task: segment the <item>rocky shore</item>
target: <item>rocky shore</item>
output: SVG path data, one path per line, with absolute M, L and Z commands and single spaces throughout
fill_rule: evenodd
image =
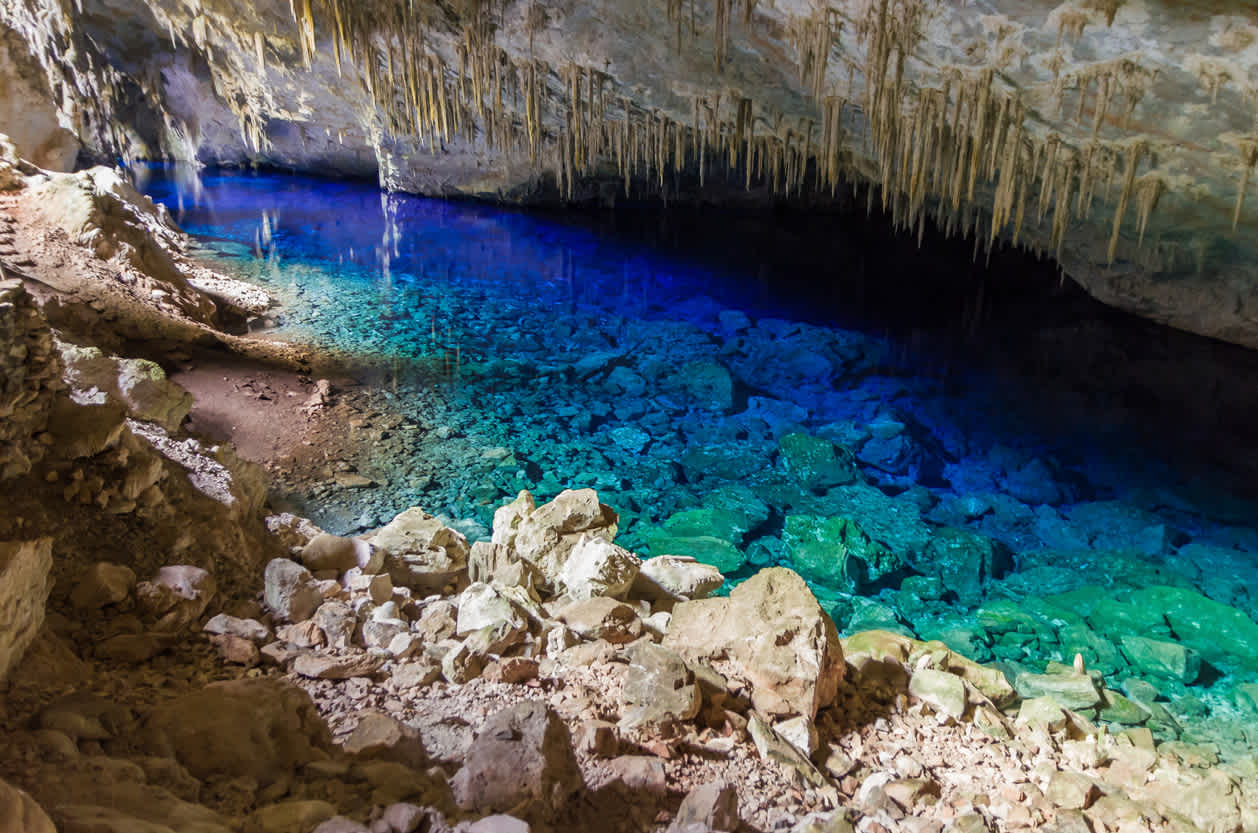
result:
M 266 508 L 267 474 L 223 444 L 187 433 L 191 397 L 165 376 L 201 349 L 270 363 L 302 378 L 289 389 L 316 422 L 332 395 L 307 375 L 319 357 L 289 346 L 229 335 L 221 328 L 259 313 L 266 301 L 222 278 L 196 272 L 167 218 L 105 170 L 51 177 L 9 157 L 0 166 L 0 330 L 4 335 L 0 440 L 0 700 L 0 830 L 75 833 L 412 833 L 422 831 L 624 830 L 927 833 L 1051 829 L 1066 833 L 1258 830 L 1258 768 L 1254 758 L 1150 730 L 1177 721 L 1153 692 L 1108 689 L 1089 657 L 1010 677 L 936 642 L 876 629 L 840 636 L 830 611 L 797 573 L 779 566 L 756 571 L 728 592 L 720 569 L 679 555 L 644 558 L 617 543 L 621 517 L 591 489 L 563 490 L 541 501 L 526 491 L 496 509 L 486 539 L 470 541 L 459 525 L 414 507 L 354 537 L 328 534 L 306 519 Z M 1171 622 L 1205 622 L 1198 643 L 1246 634 L 1241 620 L 1205 619 L 1187 590 L 1155 589 L 1127 604 Z M 1010 603 L 988 605 L 991 628 L 1021 645 L 1072 624 Z M 1199 649 L 1168 654 L 1167 641 L 1123 642 L 1128 657 L 1145 650 L 1185 678 Z M 1079 598 L 1080 616 L 1110 607 Z

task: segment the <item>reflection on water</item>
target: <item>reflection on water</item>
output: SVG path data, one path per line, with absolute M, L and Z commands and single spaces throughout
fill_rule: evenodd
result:
M 804 575 L 844 629 L 882 627 L 936 639 L 1016 676 L 1080 654 L 1115 692 L 1153 684 L 1159 705 L 1141 719 L 1162 736 L 1187 736 L 1206 725 L 1215 739 L 1248 749 L 1247 713 L 1234 695 L 1238 684 L 1257 679 L 1258 514 L 1242 493 L 1255 482 L 1254 394 L 1238 381 L 1258 370 L 1254 355 L 1138 322 L 1091 303 L 1045 263 L 998 251 L 989 265 L 973 263 L 965 242 L 929 240 L 921 250 L 863 215 L 741 214 L 651 209 L 599 216 L 541 215 L 382 193 L 367 185 L 274 175 L 212 174 L 189 180 L 155 170 L 143 187 L 231 268 L 268 286 L 284 303 L 281 332 L 355 354 L 373 365 L 383 405 L 372 426 L 373 453 L 356 465 L 375 485 L 365 489 L 320 488 L 308 496 L 316 520 L 343 533 L 373 527 L 412 504 L 463 521 L 468 534 L 485 534 L 494 509 L 526 487 L 543 501 L 565 488 L 593 486 L 622 516 L 620 543 L 642 553 L 689 553 L 718 564 L 736 580 L 768 564 L 786 564 Z M 1206 672 L 1173 671 L 1148 639 L 1203 658 Z M 1236 637 L 1223 648 L 1199 637 L 1221 627 Z M 1134 605 L 1154 616 L 1138 624 L 1121 613 Z

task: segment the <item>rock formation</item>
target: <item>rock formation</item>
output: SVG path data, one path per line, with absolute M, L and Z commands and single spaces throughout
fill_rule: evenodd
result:
M 1181 328 L 1251 346 L 1258 345 L 1253 286 L 1255 201 L 1247 198 L 1258 149 L 1251 73 L 1258 60 L 1258 28 L 1243 3 L 1213 3 L 1208 13 L 1167 0 L 1066 0 L 1056 3 L 992 3 L 980 10 L 960 0 L 831 0 L 827 3 L 681 0 L 626 4 L 489 0 L 453 4 L 308 0 L 298 2 L 19 0 L 0 10 L 9 60 L 0 64 L 10 101 L 21 101 L 17 142 L 28 159 L 66 165 L 65 139 L 72 130 L 89 155 L 271 164 L 317 172 L 377 176 L 386 188 L 515 200 L 615 200 L 620 191 L 631 197 L 730 199 L 745 188 L 753 200 L 817 200 L 848 191 L 918 235 L 928 221 L 973 240 L 977 257 L 994 246 L 1017 244 L 1055 256 L 1069 275 L 1105 302 Z

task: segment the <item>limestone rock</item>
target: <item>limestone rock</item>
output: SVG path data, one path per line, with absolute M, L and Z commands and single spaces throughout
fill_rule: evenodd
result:
M 489 717 L 478 733 L 467 753 L 464 764 L 451 783 L 457 805 L 464 809 L 482 813 L 503 812 L 524 806 L 543 815 L 558 809 L 583 785 L 566 724 L 548 707 L 542 703 L 527 701 L 499 711 Z
M 89 568 L 71 593 L 70 600 L 76 608 L 92 610 L 120 602 L 127 598 L 136 583 L 136 575 L 128 566 L 106 562 L 98 562 Z
M 699 687 L 687 665 L 674 652 L 644 640 L 631 647 L 628 652 L 629 664 L 621 696 L 622 708 L 621 725 L 628 728 L 645 725 L 666 724 L 693 718 L 698 714 L 702 701 Z
M 669 829 L 669 833 L 681 833 L 698 828 L 707 831 L 736 831 L 741 823 L 738 808 L 738 798 L 736 789 L 732 785 L 710 782 L 694 788 L 685 796 Z
M 623 598 L 632 586 L 639 572 L 642 562 L 636 555 L 602 538 L 582 536 L 573 548 L 556 578 L 557 587 L 573 599 L 585 599 L 597 596 L 604 596 L 618 599 Z
M 114 405 L 123 409 L 137 420 L 156 423 L 168 431 L 177 430 L 191 409 L 193 398 L 187 391 L 169 380 L 160 366 L 149 360 L 120 358 L 106 354 L 96 347 L 83 347 L 58 340 L 57 345 L 65 366 L 65 378 L 77 403 L 83 405 Z
M 632 590 L 634 596 L 654 600 L 685 600 L 706 598 L 724 583 L 724 577 L 717 568 L 690 557 L 666 555 L 661 555 L 643 561 Z
M 356 677 L 369 677 L 379 669 L 381 663 L 377 659 L 358 656 L 334 656 L 326 654 L 306 653 L 296 657 L 292 664 L 292 671 L 307 678 L 341 680 Z
M 591 489 L 564 490 L 553 500 L 535 509 L 516 522 L 513 546 L 518 555 L 538 568 L 544 581 L 550 585 L 556 583 L 573 548 L 584 538 L 592 537 L 610 541 L 614 539 L 618 526 L 618 516 L 611 508 L 599 502 L 597 494 Z M 517 498 L 519 511 L 523 511 L 528 505 Z
M 461 637 L 488 627 L 502 632 L 504 636 L 511 631 L 521 636 L 528 628 L 528 620 L 512 600 L 493 586 L 482 583 L 471 584 L 460 596 L 457 603 L 458 611 L 456 623 L 456 634 Z
M 795 569 L 810 580 L 848 592 L 868 591 L 906 569 L 906 563 L 885 546 L 872 538 L 855 522 L 842 517 L 827 518 L 791 514 L 786 519 L 782 537 Z
M 677 605 L 663 644 L 689 662 L 727 657 L 751 685 L 754 707 L 769 715 L 801 714 L 814 719 L 818 709 L 832 703 L 845 670 L 843 655 L 834 624 L 824 612 L 802 578 L 785 568 L 765 569 L 733 590 L 728 599 L 720 598 L 684 602 Z
M 354 644 L 358 622 L 353 609 L 345 602 L 336 599 L 322 603 L 314 613 L 314 623 L 323 634 L 325 643 L 329 648 L 342 650 L 347 649 Z
M 303 548 L 300 555 L 301 561 L 311 572 L 334 571 L 341 573 L 355 567 L 371 573 L 379 570 L 382 564 L 372 564 L 373 559 L 379 562 L 383 559 L 375 555 L 373 546 L 365 541 L 322 533 L 310 540 Z
M 1094 680 L 1087 673 L 1048 673 L 1044 674 L 1022 673 L 1015 678 L 1015 687 L 1021 696 L 1029 699 L 1047 696 L 1063 708 L 1078 711 L 1094 708 L 1100 704 L 1101 697 Z
M 371 544 L 387 553 L 386 563 L 389 574 L 395 585 L 411 588 L 421 593 L 440 592 L 466 571 L 469 548 L 466 538 L 459 532 L 444 525 L 440 520 L 418 508 L 411 508 L 400 514 L 374 536 Z
M 51 587 L 49 576 L 52 565 L 52 538 L 20 542 L 0 542 L 0 682 L 4 679 L 21 658 L 37 635 L 44 620 L 45 606 Z
M 0 830 L 4 833 L 57 833 L 57 829 L 49 817 L 30 795 L 0 779 Z
M 1176 642 L 1153 639 L 1125 633 L 1119 640 L 1124 655 L 1134 668 L 1151 676 L 1176 680 L 1185 684 L 1192 684 L 1197 678 L 1201 669 L 1201 657 L 1196 651 Z
M 147 605 L 149 614 L 163 617 L 159 624 L 163 630 L 176 630 L 200 618 L 217 593 L 217 582 L 207 570 L 190 565 L 168 565 L 160 568 L 155 577 L 148 582 L 143 582 L 136 586 L 137 601 L 143 610 Z
M 367 757 L 396 761 L 419 770 L 429 765 L 430 761 L 418 731 L 387 714 L 375 710 L 362 713 L 356 727 L 343 742 L 344 749 L 351 754 Z
M 573 601 L 560 609 L 556 617 L 576 634 L 588 640 L 605 640 L 612 643 L 623 643 L 632 641 L 641 635 L 642 624 L 634 608 L 625 603 L 605 597 L 595 597 L 590 599 Z
M 217 614 L 208 621 L 204 627 L 206 633 L 221 635 L 231 635 L 245 639 L 257 644 L 261 644 L 270 641 L 272 635 L 269 628 L 260 622 L 252 619 L 243 619 L 223 614 Z
M 710 566 L 721 573 L 734 573 L 743 567 L 747 560 L 746 555 L 730 541 L 709 535 L 677 536 L 666 530 L 650 534 L 647 539 L 651 554 L 656 557 L 673 556 L 693 559 Z
M 151 754 L 177 758 L 193 776 L 203 779 L 216 776 L 248 776 L 266 786 L 299 766 L 324 758 L 331 747 L 330 734 L 308 693 L 288 683 L 271 678 L 248 678 L 211 684 L 158 705 L 146 718 L 138 743 Z
M 964 715 L 967 704 L 967 697 L 964 684 L 961 678 L 949 673 L 933 669 L 920 669 L 913 672 L 909 685 L 909 693 L 927 703 L 938 712 L 959 720 Z
M 791 433 L 782 437 L 779 443 L 779 452 L 784 468 L 807 489 L 825 489 L 833 486 L 849 484 L 855 481 L 859 476 L 853 456 L 849 450 L 837 446 L 828 440 L 801 433 Z
M 1007 547 L 995 540 L 968 530 L 949 528 L 935 530 L 921 555 L 912 559 L 912 566 L 921 573 L 938 577 L 946 588 L 954 593 L 961 604 L 972 607 L 982 600 L 984 585 L 991 580 L 1001 578 L 1013 568 L 1012 556 Z
M 293 561 L 277 557 L 268 563 L 264 576 L 264 597 L 266 605 L 280 621 L 299 622 L 309 619 L 315 612 L 322 601 L 322 596 L 310 571 Z

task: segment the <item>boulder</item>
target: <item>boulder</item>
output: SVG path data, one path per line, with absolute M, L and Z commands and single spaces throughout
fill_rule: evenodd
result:
M 626 603 L 604 597 L 595 597 L 590 599 L 573 601 L 560 609 L 556 617 L 572 631 L 584 639 L 593 640 L 602 639 L 614 644 L 630 642 L 641 635 L 642 625 L 635 609 Z
M 354 610 L 345 602 L 334 599 L 321 604 L 315 612 L 313 620 L 318 629 L 323 633 L 326 645 L 335 650 L 346 650 L 354 644 L 358 623 Z
M 374 536 L 372 543 L 386 554 L 387 571 L 396 586 L 409 587 L 421 593 L 440 592 L 466 572 L 469 546 L 463 534 L 445 525 L 437 518 L 418 508 L 411 508 L 398 515 Z
M 628 650 L 629 666 L 625 677 L 621 697 L 622 711 L 621 726 L 627 728 L 647 725 L 664 724 L 691 719 L 698 714 L 702 701 L 699 687 L 692 673 L 683 660 L 673 652 L 643 639 Z
M 712 361 L 696 361 L 685 364 L 670 380 L 672 386 L 700 407 L 709 410 L 724 412 L 729 410 L 733 403 L 733 380 L 728 370 L 720 364 Z
M 161 617 L 158 627 L 164 630 L 177 630 L 201 617 L 217 593 L 217 582 L 206 569 L 189 565 L 168 565 L 160 568 L 155 577 L 148 582 L 142 582 L 136 586 L 137 602 L 142 612 Z
M 46 813 L 30 795 L 0 779 L 0 830 L 4 833 L 57 833 L 57 829 Z
M 954 593 L 960 603 L 972 607 L 981 601 L 986 583 L 991 580 L 1002 578 L 1013 566 L 1011 553 L 1003 544 L 988 537 L 968 530 L 952 528 L 942 528 L 934 532 L 921 555 L 912 558 L 911 566 L 925 575 L 937 576 L 946 588 Z
M 682 602 L 676 606 L 663 645 L 691 663 L 727 658 L 751 686 L 753 705 L 767 715 L 801 714 L 814 719 L 817 711 L 833 701 L 846 668 L 836 629 L 800 575 L 784 568 L 765 569 L 733 590 L 729 597 Z
M 576 599 L 585 599 L 600 596 L 622 599 L 632 586 L 640 570 L 641 560 L 634 554 L 602 538 L 582 536 L 565 561 L 557 577 L 557 589 Z
M 867 592 L 894 579 L 906 570 L 906 563 L 882 544 L 874 540 L 855 522 L 845 518 L 828 518 L 792 514 L 786 518 L 782 538 L 794 568 L 809 581 L 847 592 Z
M 1201 657 L 1196 651 L 1177 642 L 1153 639 L 1124 633 L 1120 640 L 1122 652 L 1133 667 L 1143 674 L 1190 684 L 1196 680 L 1201 670 Z
M 309 619 L 322 602 L 322 595 L 314 578 L 306 568 L 289 559 L 277 558 L 268 562 L 264 575 L 264 598 L 266 604 L 279 621 L 300 622 Z
M 573 548 L 585 538 L 598 538 L 608 541 L 613 540 L 618 528 L 618 516 L 611 508 L 599 502 L 597 495 L 592 489 L 564 490 L 552 501 L 539 507 L 516 521 L 514 515 L 504 515 L 503 524 L 514 524 L 514 536 L 512 543 L 515 551 L 521 558 L 537 567 L 545 584 L 553 587 L 560 579 L 560 575 Z M 528 502 L 518 498 L 513 511 L 526 511 Z M 495 531 L 495 543 L 501 537 Z M 497 515 L 494 529 L 499 528 Z M 502 537 L 511 538 L 505 531 Z
M 193 397 L 183 388 L 169 380 L 160 366 L 150 360 L 120 358 L 106 354 L 96 347 L 83 347 L 58 340 L 57 345 L 65 367 L 65 378 L 70 387 L 72 399 L 82 405 L 114 405 L 125 410 L 133 419 L 156 423 L 169 432 L 177 430 L 192 407 Z
M 855 482 L 859 475 L 854 458 L 850 451 L 825 439 L 801 433 L 789 433 L 779 440 L 779 454 L 784 469 L 806 489 L 823 489 Z
M 84 610 L 94 610 L 125 600 L 136 585 L 136 575 L 128 566 L 106 562 L 97 562 L 87 570 L 71 593 L 70 600 L 74 607 Z
M 45 538 L 30 541 L 0 542 L 0 682 L 22 657 L 39 632 L 44 620 L 45 608 L 51 587 L 49 576 L 52 565 L 52 538 Z
M 323 533 L 310 540 L 302 549 L 300 556 L 301 561 L 311 572 L 332 571 L 340 573 L 356 567 L 365 569 L 370 566 L 374 548 L 365 541 Z
M 462 637 L 489 627 L 502 636 L 512 633 L 522 636 L 528 629 L 528 619 L 511 599 L 492 585 L 477 582 L 469 586 L 459 597 L 457 605 L 456 634 Z
M 1095 708 L 1101 703 L 1101 695 L 1093 678 L 1088 673 L 1054 673 L 1036 674 L 1027 672 L 1016 675 L 1014 685 L 1019 695 L 1028 700 L 1043 697 L 1048 697 L 1062 708 L 1077 711 Z
M 725 579 L 716 567 L 698 561 L 691 557 L 663 555 L 644 560 L 632 589 L 633 596 L 653 601 L 672 600 L 680 601 L 705 598 L 721 587 Z
M 480 813 L 520 812 L 521 808 L 540 815 L 548 815 L 562 807 L 583 784 L 567 727 L 557 714 L 542 702 L 526 701 L 498 711 L 487 719 L 467 751 L 463 765 L 450 784 L 459 808 Z
M 656 557 L 665 556 L 674 556 L 693 559 L 711 566 L 719 572 L 724 574 L 735 573 L 746 564 L 747 556 L 730 541 L 712 536 L 677 536 L 666 530 L 647 534 L 647 541 L 651 554 Z
M 1236 667 L 1258 671 L 1258 625 L 1240 610 L 1212 600 L 1190 589 L 1162 586 L 1135 591 L 1132 595 L 1132 602 L 1160 612 L 1170 626 L 1177 641 L 1197 651 L 1203 658 L 1224 668 Z
M 326 758 L 331 748 L 330 732 L 307 692 L 282 680 L 260 677 L 217 682 L 162 703 L 147 714 L 137 744 L 150 754 L 176 758 L 196 778 L 245 776 L 267 786 L 305 764 Z
M 336 815 L 336 808 L 326 801 L 315 800 L 291 799 L 259 808 L 250 815 L 245 827 L 248 833 L 307 833 Z

